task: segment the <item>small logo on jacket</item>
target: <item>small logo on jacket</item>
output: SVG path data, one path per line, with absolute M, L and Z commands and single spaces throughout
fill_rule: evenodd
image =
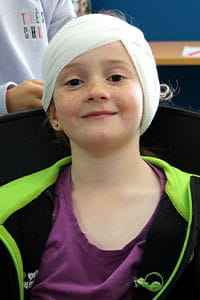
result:
M 25 289 L 29 289 L 32 288 L 33 285 L 35 281 L 36 277 L 38 273 L 38 270 L 37 270 L 33 272 L 24 272 L 24 287 Z
M 42 39 L 47 36 L 46 27 L 44 13 L 44 12 L 39 10 L 36 7 L 34 11 L 25 12 L 25 11 L 20 13 L 20 17 L 23 28 L 24 34 L 25 39 Z

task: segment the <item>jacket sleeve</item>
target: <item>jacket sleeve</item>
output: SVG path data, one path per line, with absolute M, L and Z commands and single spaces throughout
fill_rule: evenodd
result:
M 76 14 L 71 0 L 57 0 L 56 2 L 55 0 L 54 9 L 50 11 L 49 10 L 50 6 L 48 1 L 47 0 L 48 4 L 46 7 L 47 12 L 46 10 L 45 16 L 47 16 L 46 20 L 47 24 L 48 36 L 49 42 L 56 33 L 64 24 L 68 22 L 72 19 L 76 17 Z

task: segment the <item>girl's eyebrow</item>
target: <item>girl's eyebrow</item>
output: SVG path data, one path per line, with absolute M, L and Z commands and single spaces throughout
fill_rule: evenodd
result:
M 105 60 L 105 63 L 109 62 L 113 64 L 119 64 L 128 65 L 129 67 L 129 63 L 128 63 L 125 61 L 121 59 L 107 59 L 109 60 Z
M 130 67 L 134 67 L 135 68 L 133 63 L 132 61 L 130 62 L 125 61 L 119 58 L 120 59 L 115 59 L 111 58 L 113 59 L 106 59 L 101 62 L 106 65 L 109 64 L 113 65 L 126 66 L 130 68 Z
M 132 61 L 128 62 L 120 59 L 113 59 L 109 60 L 105 60 L 105 65 L 108 65 L 109 62 L 112 66 L 113 64 L 113 67 L 125 67 L 129 69 L 130 71 L 130 69 L 135 71 L 136 73 L 136 69 L 134 63 Z
M 136 73 L 136 69 L 134 64 L 132 60 L 130 58 L 130 61 L 126 61 L 122 59 L 118 58 L 120 59 L 115 59 L 111 58 L 113 59 L 106 59 L 103 61 L 101 62 L 105 64 L 105 66 L 110 66 L 110 65 L 114 67 L 118 67 L 121 68 L 119 67 L 125 68 L 129 70 L 134 70 Z
M 70 72 L 70 69 L 74 69 L 75 68 L 83 66 L 82 65 L 82 63 L 74 62 L 75 63 L 70 63 L 63 68 L 62 71 L 63 72 L 67 71 L 66 72 L 69 70 Z
M 102 62 L 104 64 L 110 63 L 111 64 L 120 64 L 129 66 L 131 65 L 127 62 L 119 58 L 120 59 L 107 58 L 109 59 L 103 59 Z M 80 62 L 72 62 L 70 63 L 62 69 L 65 70 L 65 68 L 67 69 L 79 67 L 81 67 L 84 65 Z M 134 66 L 133 62 L 131 60 L 131 64 Z
M 129 68 L 127 69 L 133 68 L 135 71 L 135 67 L 133 63 L 131 64 L 119 58 L 120 59 L 116 59 L 110 58 L 112 59 L 107 58 L 109 59 L 103 59 L 101 63 L 106 66 L 116 67 L 120 66 L 119 67 L 123 66 Z M 82 70 L 80 69 L 84 70 L 85 68 L 85 66 L 80 62 L 72 62 L 63 68 L 62 72 L 59 77 L 61 78 L 69 73 L 77 70 L 77 69 Z
M 59 72 L 58 78 L 62 80 L 63 78 L 72 72 L 76 71 L 76 70 L 81 68 L 81 65 L 83 69 L 83 67 L 81 63 L 71 63 L 73 64 L 69 64 L 64 67 L 60 73 Z

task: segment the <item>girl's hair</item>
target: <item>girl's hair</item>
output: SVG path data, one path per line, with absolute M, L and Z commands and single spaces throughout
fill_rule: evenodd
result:
M 98 12 L 101 14 L 109 15 L 111 16 L 116 17 L 125 21 L 127 21 L 125 16 L 123 12 L 117 9 L 112 9 L 114 10 L 102 10 Z
M 172 100 L 174 93 L 174 92 L 173 88 L 168 85 L 164 83 L 163 83 L 161 84 L 160 85 L 160 101 L 163 102 L 170 102 Z
M 68 137 L 64 132 L 63 130 L 59 131 L 54 130 L 50 122 L 49 117 L 48 115 L 43 124 L 43 128 L 44 134 L 47 138 L 47 142 L 49 147 L 51 151 L 54 151 L 62 156 L 67 156 L 71 154 L 70 142 Z M 54 105 L 53 99 L 51 102 L 51 105 Z

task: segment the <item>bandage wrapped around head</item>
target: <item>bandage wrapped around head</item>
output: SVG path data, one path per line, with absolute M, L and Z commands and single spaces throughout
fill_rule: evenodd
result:
M 160 95 L 160 86 L 155 61 L 150 47 L 144 37 L 143 33 L 137 28 L 129 24 L 123 20 L 109 15 L 101 14 L 91 14 L 76 18 L 64 25 L 51 41 L 46 52 L 43 65 L 44 92 L 42 101 L 44 110 L 47 111 L 52 99 L 55 83 L 61 70 L 74 59 L 80 55 L 98 47 L 117 41 L 121 41 L 131 58 L 136 69 L 142 86 L 144 98 L 143 103 L 143 114 L 140 129 L 140 135 L 149 127 L 158 107 Z

